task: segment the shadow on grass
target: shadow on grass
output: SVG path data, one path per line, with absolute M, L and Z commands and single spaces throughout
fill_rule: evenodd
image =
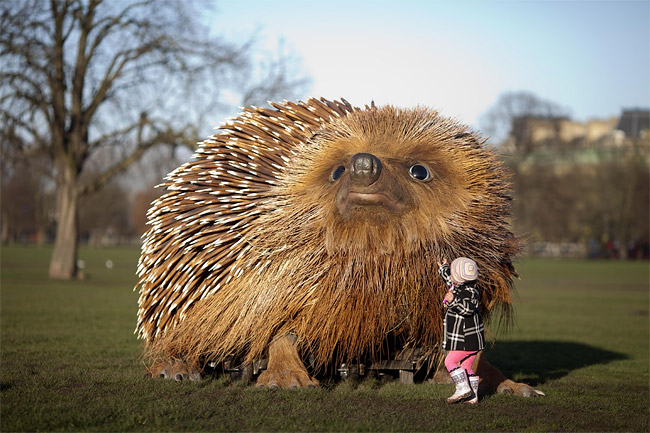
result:
M 487 348 L 485 352 L 491 364 L 498 368 L 508 377 L 525 382 L 532 386 L 537 386 L 553 379 L 557 379 L 565 376 L 571 371 L 593 365 L 604 364 L 614 361 L 628 359 L 626 355 L 575 342 L 541 341 L 524 341 L 520 342 L 498 342 L 491 348 Z

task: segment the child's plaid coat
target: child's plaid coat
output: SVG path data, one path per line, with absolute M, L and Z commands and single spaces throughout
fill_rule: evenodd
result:
M 482 319 L 479 311 L 480 297 L 479 290 L 475 281 L 467 282 L 457 287 L 454 287 L 450 277 L 449 265 L 444 265 L 438 270 L 445 282 L 452 290 L 454 297 L 452 302 L 448 303 L 444 320 L 444 350 L 451 350 L 478 351 L 484 349 L 484 329 Z

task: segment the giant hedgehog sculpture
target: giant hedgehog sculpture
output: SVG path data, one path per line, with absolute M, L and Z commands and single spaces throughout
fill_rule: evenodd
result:
M 148 214 L 150 228 L 145 235 L 138 270 L 140 292 L 137 332 L 146 342 L 146 352 L 152 362 L 153 376 L 196 377 L 207 364 L 237 359 L 244 365 L 266 357 L 269 365 L 257 380 L 258 385 L 286 387 L 314 385 L 313 371 L 331 371 L 332 365 L 382 360 L 406 349 L 416 349 L 429 360 L 436 360 L 442 335 L 442 301 L 446 289 L 438 275 L 436 262 L 444 257 L 471 256 L 479 264 L 484 318 L 497 308 L 508 314 L 514 269 L 511 262 L 519 247 L 506 225 L 509 212 L 509 185 L 500 163 L 483 145 L 481 138 L 467 128 L 427 108 L 400 109 L 389 106 L 354 108 L 347 101 L 310 100 L 306 102 L 271 104 L 274 109 L 250 108 L 220 128 L 221 132 L 202 142 L 193 159 L 168 175 L 165 194 L 155 201 Z M 533 388 L 507 380 L 483 358 L 478 367 L 485 382 L 481 388 L 534 395 Z

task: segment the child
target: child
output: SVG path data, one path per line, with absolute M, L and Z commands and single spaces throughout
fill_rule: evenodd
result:
M 461 257 L 452 261 L 451 266 L 447 264 L 447 260 L 443 259 L 442 263 L 438 262 L 439 272 L 449 289 L 443 300 L 446 310 L 444 322 L 444 349 L 449 351 L 445 359 L 445 365 L 451 376 L 456 386 L 455 393 L 446 400 L 450 403 L 456 403 L 462 401 L 473 404 L 478 403 L 478 389 L 479 379 L 472 369 L 472 365 L 477 355 L 484 347 L 484 331 L 481 316 L 479 311 L 480 295 L 476 280 L 478 276 L 477 263 L 468 258 Z

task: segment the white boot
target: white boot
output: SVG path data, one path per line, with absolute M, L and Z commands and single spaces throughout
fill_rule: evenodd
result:
M 479 381 L 479 377 L 476 375 L 470 375 L 469 378 L 469 383 L 473 393 L 473 397 L 469 399 L 464 401 L 464 403 L 474 404 L 478 403 L 478 395 Z
M 465 399 L 472 396 L 472 389 L 469 384 L 465 369 L 459 368 L 450 373 L 452 379 L 456 387 L 455 393 L 447 399 L 447 403 L 456 403 Z

